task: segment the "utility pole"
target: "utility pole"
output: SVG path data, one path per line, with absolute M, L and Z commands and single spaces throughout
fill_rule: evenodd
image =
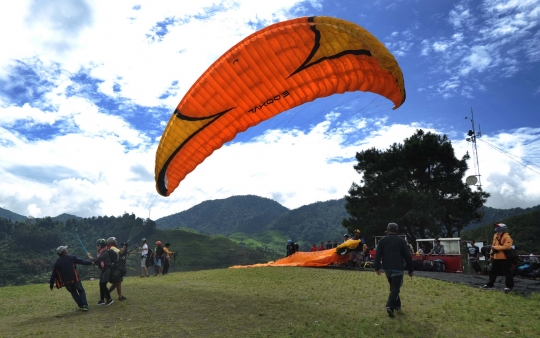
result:
M 473 161 L 474 169 L 474 175 L 467 177 L 466 182 L 469 185 L 475 185 L 480 192 L 482 192 L 481 175 L 480 176 L 479 160 L 477 148 L 476 138 L 481 136 L 480 125 L 478 125 L 478 133 L 475 128 L 474 117 L 474 113 L 471 107 L 471 116 L 470 120 L 472 129 L 468 130 L 466 141 L 471 142 L 472 144 Z M 484 205 L 482 202 L 482 220 L 484 221 L 485 214 Z M 489 243 L 489 237 L 488 239 L 487 228 L 486 230 L 486 243 Z M 469 119 L 467 116 L 465 119 Z

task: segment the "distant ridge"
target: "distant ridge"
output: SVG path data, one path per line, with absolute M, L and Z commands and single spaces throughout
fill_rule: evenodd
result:
M 29 218 L 25 216 L 21 215 L 18 214 L 2 208 L 0 208 L 0 217 L 1 217 L 14 221 L 20 222 L 24 222 L 28 220 Z M 64 222 L 68 220 L 69 219 L 81 219 L 81 217 L 65 213 L 62 214 L 54 217 L 51 217 L 52 220 L 57 221 Z
M 272 199 L 251 195 L 244 196 L 233 196 L 225 199 L 217 200 L 205 201 L 185 211 L 161 218 L 155 221 L 158 229 L 169 229 L 181 227 L 190 228 L 204 234 L 221 234 L 227 236 L 237 232 L 250 233 L 263 231 L 271 221 L 290 210 Z
M 1 217 L 14 221 L 23 222 L 28 218 L 25 216 L 23 216 L 10 211 L 2 208 L 0 208 L 0 217 Z

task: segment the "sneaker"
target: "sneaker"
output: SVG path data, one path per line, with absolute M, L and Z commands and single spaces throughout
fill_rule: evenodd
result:
M 121 301 L 127 300 L 128 299 L 124 296 L 121 296 L 121 298 L 120 296 L 118 300 Z
M 494 287 L 495 286 L 491 286 L 487 284 L 485 285 L 483 285 L 482 288 L 485 289 L 489 289 Z
M 83 311 L 89 311 L 89 307 L 81 307 L 80 309 Z
M 112 298 L 108 300 L 107 301 L 105 304 L 107 306 L 113 303 L 114 301 Z
M 395 317 L 394 313 L 394 309 L 390 308 L 386 308 L 386 310 L 390 318 L 394 318 Z
M 506 286 L 503 291 L 507 294 L 512 291 L 512 288 L 507 288 Z
M 104 305 L 105 303 L 105 301 L 101 300 L 99 300 L 97 304 L 98 305 Z

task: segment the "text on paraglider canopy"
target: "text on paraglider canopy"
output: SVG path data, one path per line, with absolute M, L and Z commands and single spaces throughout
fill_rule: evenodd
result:
M 255 113 L 258 111 L 256 110 L 261 110 L 263 107 L 268 106 L 274 103 L 282 98 L 289 96 L 289 92 L 288 91 L 284 91 L 284 92 L 273 97 L 268 99 L 262 103 L 247 111 L 251 113 Z

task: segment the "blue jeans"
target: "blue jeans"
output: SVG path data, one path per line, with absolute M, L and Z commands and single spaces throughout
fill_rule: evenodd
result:
M 401 308 L 401 301 L 399 296 L 400 288 L 403 284 L 404 271 L 399 272 L 395 271 L 389 272 L 385 271 L 385 274 L 390 285 L 390 293 L 385 307 L 393 309 Z
M 80 281 L 65 285 L 66 290 L 70 292 L 74 300 L 80 308 L 83 307 L 88 307 L 88 304 L 85 291 Z

